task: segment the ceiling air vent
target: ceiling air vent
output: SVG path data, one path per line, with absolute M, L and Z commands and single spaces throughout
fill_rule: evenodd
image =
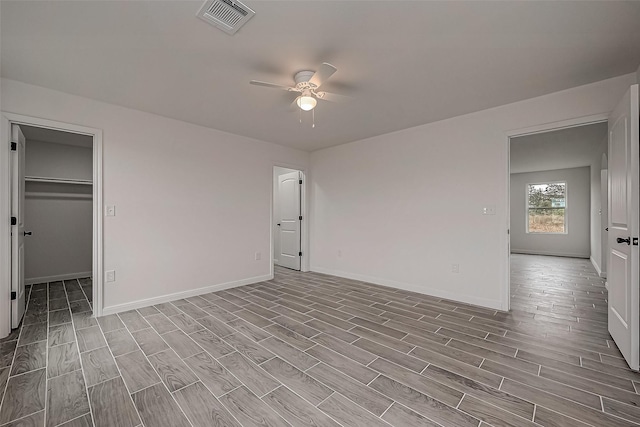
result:
M 217 27 L 229 34 L 233 34 L 251 18 L 255 13 L 254 11 L 239 1 L 229 0 L 207 0 L 196 15 L 208 23 Z

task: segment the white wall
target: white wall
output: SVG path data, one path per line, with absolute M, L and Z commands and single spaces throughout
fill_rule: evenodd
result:
M 85 277 L 91 274 L 92 266 L 92 207 L 91 186 L 67 184 L 26 182 L 25 214 L 25 228 L 34 234 L 25 238 L 25 279 L 28 284 L 74 277 Z M 26 176 L 92 180 L 93 149 L 78 146 L 26 140 Z
M 545 132 L 540 132 L 510 139 L 510 173 L 516 173 L 533 172 L 546 170 L 565 169 L 587 166 L 592 163 L 594 153 L 601 145 L 603 139 L 607 133 L 607 122 L 601 122 L 580 126 L 576 126 Z
M 104 205 L 116 205 L 116 216 L 104 218 L 104 270 L 116 269 L 116 283 L 105 283 L 104 302 L 106 312 L 125 309 L 144 303 L 146 299 L 217 285 L 245 283 L 270 277 L 271 262 L 269 258 L 271 225 L 270 220 L 273 164 L 286 164 L 304 169 L 308 166 L 308 153 L 218 131 L 163 117 L 71 95 L 10 80 L 2 79 L 2 107 L 4 111 L 102 129 L 104 150 L 103 167 Z M 259 251 L 264 255 L 260 261 L 254 261 L 254 253 Z
M 609 112 L 636 78 L 635 73 L 561 92 L 315 152 L 311 156 L 313 177 L 312 198 L 312 270 L 372 281 L 495 308 L 507 309 L 508 240 L 507 235 L 507 192 L 508 176 L 507 135 L 516 134 L 516 130 L 549 123 Z M 496 207 L 497 215 L 482 216 L 482 207 L 491 205 Z M 460 264 L 460 273 L 451 273 L 454 262 Z
M 51 197 L 35 197 L 28 194 L 25 201 L 25 228 L 34 234 L 25 238 L 25 283 L 35 283 L 79 277 L 91 276 L 92 266 L 92 201 L 89 192 L 89 197 L 80 199 L 59 196 Z M 59 191 L 57 188 L 49 191 Z
M 274 167 L 273 176 L 273 249 L 273 260 L 274 264 L 278 264 L 278 256 L 280 253 L 280 249 L 279 228 L 277 225 L 280 221 L 279 192 L 279 184 L 278 177 L 287 173 L 296 172 L 296 170 L 282 167 Z
M 25 174 L 26 176 L 49 177 L 64 179 L 74 179 L 91 180 L 93 177 L 93 157 L 92 148 L 73 145 L 62 144 L 32 140 L 27 140 Z M 92 138 L 88 137 L 89 143 Z
M 511 240 L 511 253 L 518 253 L 577 257 L 590 258 L 590 224 L 591 220 L 590 199 L 591 186 L 590 173 L 590 167 L 575 168 L 511 174 L 510 222 Z M 567 234 L 543 234 L 526 232 L 527 220 L 526 206 L 527 202 L 527 184 L 542 183 L 545 182 L 566 182 L 567 186 L 566 228 Z

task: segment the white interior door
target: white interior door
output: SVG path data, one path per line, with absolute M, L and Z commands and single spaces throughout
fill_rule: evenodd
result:
M 12 221 L 11 242 L 12 246 L 11 259 L 12 307 L 12 328 L 17 328 L 25 312 L 24 255 L 24 230 L 25 172 L 25 138 L 19 126 L 17 125 L 12 125 L 12 142 L 16 143 L 15 150 L 11 150 L 11 170 L 12 180 L 11 199 Z M 13 218 L 16 218 L 15 225 L 13 225 Z
M 300 172 L 293 172 L 278 176 L 279 213 L 278 230 L 278 235 L 280 251 L 278 255 L 278 262 L 281 266 L 297 270 L 301 268 L 301 212 L 300 197 L 301 191 Z
M 610 116 L 609 121 L 609 235 L 607 275 L 609 291 L 608 298 L 608 323 L 609 331 L 631 369 L 638 370 L 640 349 L 639 324 L 640 320 L 639 311 L 638 248 L 637 244 L 639 219 L 639 142 L 639 109 L 638 86 L 633 84 Z

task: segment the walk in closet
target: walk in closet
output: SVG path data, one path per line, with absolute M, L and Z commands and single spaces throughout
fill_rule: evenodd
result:
M 34 127 L 22 126 L 26 141 L 25 190 L 25 229 L 27 233 L 25 241 L 25 280 L 27 284 L 91 276 L 92 266 L 92 193 L 93 161 L 92 138 L 87 136 Z

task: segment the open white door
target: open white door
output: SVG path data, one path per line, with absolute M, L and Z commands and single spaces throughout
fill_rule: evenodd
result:
M 631 369 L 639 370 L 640 341 L 639 332 L 640 323 L 639 310 L 639 287 L 638 264 L 639 190 L 639 122 L 640 118 L 639 107 L 638 85 L 632 85 L 609 118 L 609 235 L 607 274 L 609 291 L 608 298 L 608 327 L 610 333 Z
M 301 266 L 301 208 L 300 202 L 301 186 L 300 172 L 292 172 L 278 176 L 279 211 L 281 216 L 278 219 L 278 233 L 277 237 L 280 243 L 280 252 L 278 255 L 278 265 L 296 270 L 300 270 Z
M 12 328 L 18 327 L 25 311 L 24 255 L 24 212 L 25 190 L 25 138 L 19 126 L 12 124 L 11 178 L 12 182 L 11 197 L 11 211 L 12 219 L 11 242 L 12 246 L 11 257 L 12 313 Z

